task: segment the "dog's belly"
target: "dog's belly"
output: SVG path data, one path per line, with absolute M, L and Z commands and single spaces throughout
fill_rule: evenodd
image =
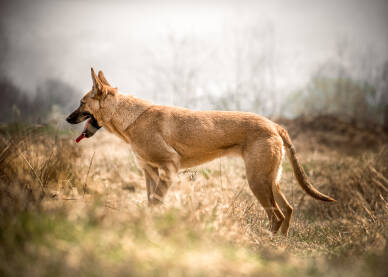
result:
M 191 153 L 190 156 L 181 156 L 180 165 L 181 168 L 187 168 L 197 166 L 223 156 L 241 156 L 242 152 L 241 147 L 238 145 L 234 145 L 232 146 L 220 149 L 210 152 L 199 152 Z

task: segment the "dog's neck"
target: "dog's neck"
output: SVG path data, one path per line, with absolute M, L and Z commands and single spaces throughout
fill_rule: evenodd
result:
M 117 94 L 112 101 L 115 103 L 110 103 L 110 105 L 106 105 L 102 107 L 100 115 L 103 123 L 103 127 L 108 130 L 108 131 L 117 135 L 121 138 L 128 143 L 130 143 L 130 139 L 127 134 L 126 130 L 132 126 L 132 125 L 140 115 L 150 107 L 153 106 L 151 102 L 134 97 L 129 95 Z

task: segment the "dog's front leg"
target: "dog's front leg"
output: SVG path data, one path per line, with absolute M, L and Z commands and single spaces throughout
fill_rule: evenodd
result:
M 150 204 L 161 204 L 164 197 L 167 191 L 175 177 L 178 171 L 178 167 L 175 163 L 171 162 L 169 162 L 162 165 L 158 168 L 159 174 L 159 179 L 157 185 L 156 185 L 154 190 L 153 190 L 149 200 Z
M 143 168 L 144 173 L 146 181 L 147 197 L 149 204 L 151 204 L 151 195 L 154 193 L 155 189 L 155 188 L 159 181 L 159 174 L 158 169 L 149 165 L 144 165 Z

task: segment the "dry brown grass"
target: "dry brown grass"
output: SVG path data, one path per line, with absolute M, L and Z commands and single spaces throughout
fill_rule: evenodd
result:
M 281 188 L 295 208 L 295 215 L 288 238 L 270 235 L 264 211 L 249 191 L 242 161 L 225 158 L 180 173 L 174 185 L 170 188 L 163 206 L 152 208 L 147 207 L 145 187 L 142 172 L 138 169 L 128 146 L 107 133 L 100 131 L 92 138 L 76 145 L 67 134 L 58 136 L 45 132 L 18 136 L 12 135 L 12 145 L 8 137 L 3 134 L 0 152 L 1 194 L 0 251 L 0 271 L 5 275 L 84 275 L 129 276 L 340 276 L 348 275 L 373 276 L 385 274 L 383 261 L 387 258 L 388 178 L 386 141 L 375 134 L 370 135 L 377 145 L 364 146 L 355 136 L 364 136 L 369 132 L 348 124 L 331 121 L 329 127 L 326 119 L 315 119 L 310 122 L 286 121 L 304 165 L 314 185 L 338 200 L 334 205 L 309 199 L 296 184 L 289 162 L 285 161 Z M 316 124 L 320 120 L 325 124 Z
M 1 216 L 11 215 L 18 211 L 24 211 L 40 207 L 43 200 L 48 197 L 56 197 L 52 193 L 55 189 L 59 189 L 64 193 L 70 187 L 79 185 L 79 172 L 76 165 L 72 162 L 80 157 L 80 153 L 70 146 L 68 139 L 61 138 L 58 134 L 52 133 L 53 129 L 42 126 L 31 126 L 27 127 L 18 125 L 8 128 L 1 128 L 0 145 L 0 188 L 2 196 L 0 200 Z

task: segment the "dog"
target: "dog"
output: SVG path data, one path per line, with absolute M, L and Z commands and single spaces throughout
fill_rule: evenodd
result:
M 271 231 L 275 234 L 281 227 L 281 233 L 287 236 L 293 212 L 292 208 L 280 189 L 281 165 L 285 150 L 292 165 L 295 176 L 302 189 L 311 196 L 319 200 L 331 202 L 336 200 L 318 191 L 311 185 L 296 155 L 295 149 L 286 129 L 268 119 L 253 113 L 226 111 L 197 111 L 176 107 L 155 105 L 148 101 L 119 93 L 117 89 L 111 86 L 101 70 L 96 76 L 95 71 L 91 67 L 91 75 L 93 83 L 92 89 L 83 96 L 79 107 L 65 119 L 73 125 L 87 120 L 83 131 L 76 142 L 92 136 L 102 127 L 119 137 L 131 146 L 137 160 L 144 172 L 148 201 L 150 205 L 162 203 L 163 198 L 177 173 L 181 169 L 195 166 L 226 155 L 234 155 L 242 157 L 245 163 L 247 180 L 250 188 L 255 196 L 264 208 L 268 217 Z

